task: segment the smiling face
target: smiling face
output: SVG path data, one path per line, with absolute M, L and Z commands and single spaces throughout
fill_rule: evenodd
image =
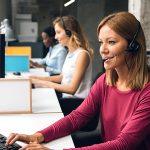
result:
M 56 23 L 55 26 L 55 33 L 56 31 L 55 37 L 62 46 L 68 46 L 69 39 L 70 39 L 66 34 L 65 30 L 61 27 L 60 27 L 58 23 Z
M 128 44 L 127 40 L 122 37 L 109 27 L 110 26 L 104 25 L 100 30 L 99 35 L 100 49 L 100 56 L 101 54 L 103 61 L 104 59 L 104 67 L 106 70 L 108 69 L 112 69 L 123 68 L 121 67 L 126 66 L 125 57 L 126 51 Z

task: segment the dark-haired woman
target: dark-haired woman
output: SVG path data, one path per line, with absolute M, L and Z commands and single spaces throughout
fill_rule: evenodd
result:
M 39 60 L 35 62 L 35 61 L 30 60 L 30 64 L 32 67 L 45 68 L 46 73 L 47 72 L 49 72 L 50 75 L 57 75 L 61 73 L 64 62 L 67 54 L 67 50 L 62 46 L 59 44 L 58 43 L 56 39 L 55 38 L 55 31 L 53 27 L 50 26 L 46 28 L 42 31 L 41 37 L 42 35 L 43 42 L 46 48 L 49 48 L 49 50 L 45 58 Z

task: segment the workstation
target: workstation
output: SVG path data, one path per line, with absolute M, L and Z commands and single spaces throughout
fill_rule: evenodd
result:
M 14 114 L 0 115 L 0 123 L 1 121 L 0 133 L 6 136 L 13 132 L 15 133 L 32 134 L 46 127 L 55 122 L 63 117 L 63 114 L 61 113 L 48 113 L 46 110 L 46 113 L 42 112 L 43 113 L 21 114 Z M 73 148 L 74 146 L 71 136 L 67 136 L 62 138 L 61 138 L 48 143 L 44 143 L 43 145 L 48 147 L 49 148 L 58 150 L 65 146 L 67 148 Z M 25 145 L 24 143 L 20 142 L 17 143 L 21 145 L 21 146 Z
M 13 132 L 17 133 L 32 134 L 37 131 L 48 126 L 56 121 L 60 119 L 64 116 L 61 109 L 55 92 L 54 89 L 46 88 L 36 88 L 32 89 L 31 85 L 29 82 L 30 80 L 26 78 L 20 77 L 22 78 L 18 78 L 14 77 L 16 78 L 9 78 L 3 79 L 0 82 L 6 82 L 5 85 L 1 83 L 1 88 L 0 86 L 1 91 L 0 95 L 1 99 L 1 105 L 2 103 L 0 110 L 1 110 L 0 115 L 0 120 L 1 124 L 0 133 L 6 136 Z M 73 147 L 74 147 L 74 144 L 72 139 L 71 136 L 66 136 L 66 137 L 55 140 L 44 145 L 50 148 L 55 149 L 61 149 L 65 144 L 67 142 L 66 148 Z M 21 146 L 25 145 L 25 144 L 18 142 Z M 11 89 L 13 89 L 12 92 L 11 91 L 10 93 Z M 26 83 L 24 82 L 27 81 Z M 10 89 L 7 88 L 9 87 Z M 17 93 L 20 92 L 19 94 Z
M 1 89 L 0 95 L 1 99 L 0 100 L 1 105 L 0 106 L 0 120 L 1 124 L 0 133 L 6 137 L 13 132 L 18 133 L 31 134 L 48 126 L 60 119 L 64 117 L 61 109 L 54 89 L 50 88 L 33 88 L 31 83 L 30 76 L 36 75 L 43 76 L 49 76 L 48 72 L 47 72 L 42 68 L 30 68 L 29 60 L 31 56 L 31 51 L 28 53 L 26 53 L 26 48 L 22 47 L 18 54 L 18 51 L 9 52 L 7 47 L 7 54 L 3 55 L 6 64 L 2 63 L 4 70 L 1 70 L 1 74 L 5 77 L 0 79 L 0 91 Z M 58 139 L 48 143 L 43 144 L 43 145 L 53 149 L 61 149 L 65 144 L 67 142 L 66 148 L 74 147 L 74 144 L 71 135 Z M 17 143 L 22 146 L 26 145 L 22 142 Z M 1 46 L 4 43 L 1 37 Z M 21 74 L 17 74 L 18 71 Z
M 8 113 L 8 112 L 0 114 L 0 123 L 1 121 L 0 133 L 4 135 L 4 136 L 8 136 L 11 132 L 17 133 L 32 134 L 50 125 L 63 117 L 64 117 L 60 107 L 57 99 L 53 92 L 55 91 L 52 91 L 50 92 L 46 90 L 41 90 L 41 93 L 42 99 L 36 95 L 34 95 L 38 92 L 40 92 L 40 89 L 33 89 L 32 104 L 32 114 L 31 112 L 29 113 L 24 112 L 24 113 L 15 111 L 15 115 L 14 112 Z M 67 148 L 75 147 L 71 136 L 70 135 L 53 141 L 48 143 L 42 144 L 52 149 L 60 149 L 65 146 Z M 22 146 L 26 145 L 25 144 L 21 142 L 17 143 Z M 48 100 L 47 96 L 50 96 Z M 46 99 L 43 98 L 46 97 Z M 51 95 L 52 93 L 52 97 Z M 67 146 L 66 144 L 67 142 Z

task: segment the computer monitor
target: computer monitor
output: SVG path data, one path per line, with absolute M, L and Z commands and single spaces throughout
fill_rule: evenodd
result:
M 6 74 L 8 72 L 29 72 L 29 56 L 25 55 L 5 55 L 5 70 Z
M 5 78 L 5 34 L 0 34 L 0 78 Z

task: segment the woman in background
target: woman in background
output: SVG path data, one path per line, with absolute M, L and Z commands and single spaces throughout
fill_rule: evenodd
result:
M 41 59 L 37 61 L 34 61 L 30 60 L 30 66 L 32 67 L 45 68 L 46 73 L 47 72 L 49 72 L 50 75 L 56 75 L 61 74 L 62 68 L 63 65 L 67 54 L 67 50 L 62 46 L 59 44 L 58 43 L 56 39 L 55 38 L 55 31 L 53 27 L 49 26 L 50 27 L 45 28 L 42 33 L 41 35 L 43 40 L 43 42 L 46 48 L 49 48 L 49 50 L 45 58 Z
M 89 46 L 88 40 L 86 38 L 81 28 L 79 23 L 74 17 L 70 16 L 63 16 L 65 17 L 60 17 L 56 18 L 53 23 L 55 30 L 56 34 L 55 37 L 58 41 L 63 47 L 67 47 L 68 51 L 68 53 L 62 69 L 62 73 L 61 74 L 57 76 L 47 77 L 41 77 L 33 76 L 32 78 L 32 82 L 35 86 L 46 87 L 54 88 L 56 90 L 62 93 L 62 97 L 65 98 L 71 98 L 75 97 L 76 98 L 80 98 L 84 99 L 87 95 L 91 87 L 92 73 L 92 50 Z

